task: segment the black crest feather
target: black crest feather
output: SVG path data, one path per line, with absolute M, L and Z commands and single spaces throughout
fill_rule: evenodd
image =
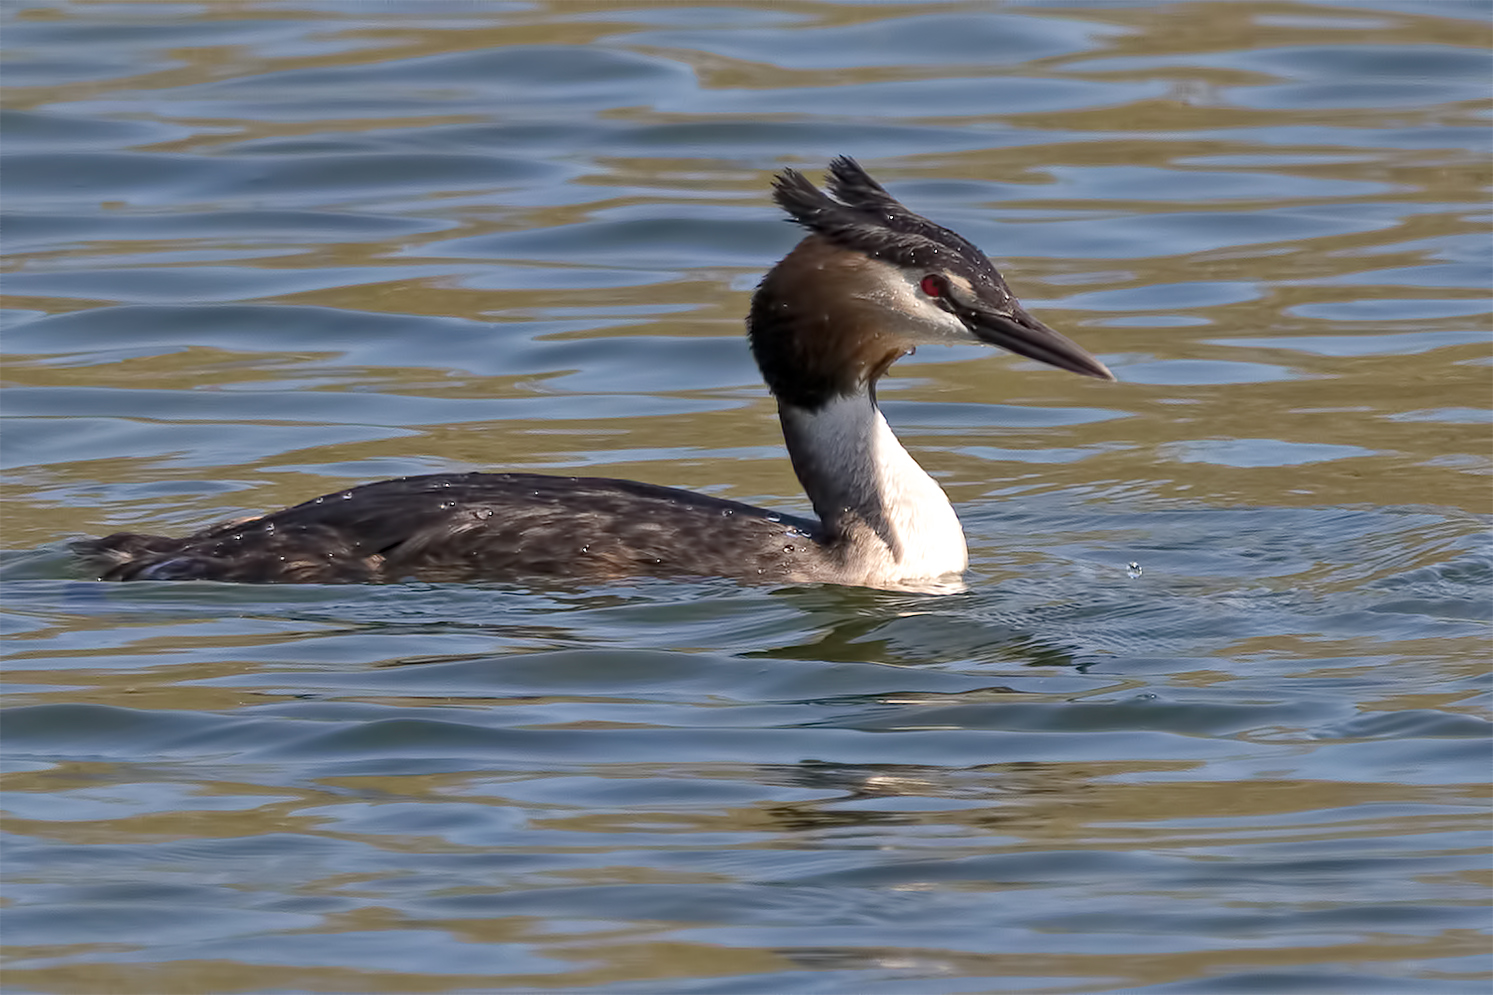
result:
M 976 277 L 999 278 L 987 257 L 975 246 L 961 236 L 907 209 L 850 157 L 844 155 L 830 162 L 827 195 L 796 169 L 784 169 L 774 180 L 774 199 L 798 225 L 834 243 L 904 267 L 954 270 Z

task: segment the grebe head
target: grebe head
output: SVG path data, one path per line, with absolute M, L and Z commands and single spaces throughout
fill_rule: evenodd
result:
M 1113 373 L 1085 350 L 1027 313 L 988 258 L 965 238 L 906 209 L 851 158 L 839 157 L 829 165 L 828 195 L 795 170 L 783 170 L 774 183 L 774 200 L 809 234 L 767 274 L 754 295 L 747 324 L 752 350 L 769 388 L 779 400 L 810 411 L 838 397 L 867 392 L 895 360 L 923 343 L 984 342 L 1071 372 L 1113 381 Z

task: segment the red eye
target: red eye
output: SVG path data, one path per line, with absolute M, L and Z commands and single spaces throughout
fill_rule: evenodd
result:
M 928 275 L 923 277 L 920 283 L 920 287 L 923 292 L 930 297 L 936 298 L 942 296 L 944 291 L 944 284 L 941 277 L 934 275 Z

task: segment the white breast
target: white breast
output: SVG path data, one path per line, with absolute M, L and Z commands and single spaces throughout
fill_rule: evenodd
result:
M 845 582 L 889 587 L 963 572 L 969 563 L 963 529 L 945 493 L 900 444 L 868 393 L 835 399 L 812 413 L 784 405 L 781 413 L 796 465 L 812 464 L 813 472 L 800 474 L 816 506 L 827 519 L 826 509 L 842 509 L 881 519 L 888 540 L 868 537 L 853 551 L 846 567 L 860 575 Z

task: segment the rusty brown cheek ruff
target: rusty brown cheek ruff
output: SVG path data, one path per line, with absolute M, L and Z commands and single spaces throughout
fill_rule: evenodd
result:
M 915 344 L 887 331 L 877 308 L 866 300 L 862 292 L 874 292 L 875 263 L 860 255 L 850 254 L 814 234 L 806 238 L 765 278 L 754 300 L 749 319 L 753 354 L 770 390 L 779 401 L 812 410 L 833 396 L 847 396 L 874 383 L 899 358 L 913 350 Z

